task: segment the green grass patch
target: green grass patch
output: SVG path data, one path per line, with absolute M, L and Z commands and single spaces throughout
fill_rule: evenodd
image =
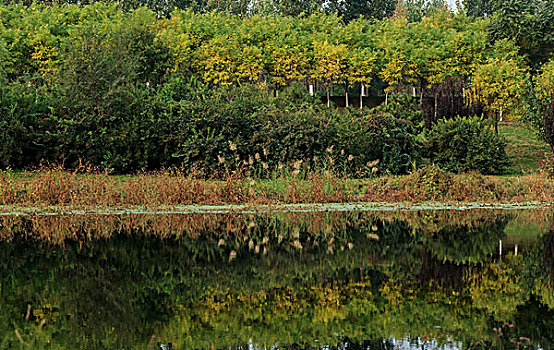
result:
M 499 133 L 503 135 L 507 140 L 506 152 L 512 164 L 507 173 L 516 175 L 536 171 L 539 167 L 539 163 L 545 159 L 545 154 L 549 154 L 550 150 L 546 142 L 540 139 L 532 129 L 521 123 L 501 123 L 499 126 Z

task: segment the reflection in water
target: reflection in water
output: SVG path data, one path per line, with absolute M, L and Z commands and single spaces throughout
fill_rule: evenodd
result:
M 157 348 L 157 344 L 172 344 L 172 349 L 347 349 L 522 348 L 554 349 L 554 232 L 551 228 L 552 213 L 547 211 L 468 211 L 375 212 L 179 215 L 0 217 L 0 347 L 55 348 Z

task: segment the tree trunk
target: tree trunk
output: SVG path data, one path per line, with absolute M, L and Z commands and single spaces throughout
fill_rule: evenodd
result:
M 348 83 L 346 83 L 345 88 L 345 105 L 348 109 L 349 106 L 348 91 Z
M 437 119 L 438 111 L 437 113 L 438 105 L 438 97 L 436 93 L 435 92 L 434 103 L 434 121 L 438 120 Z
M 349 104 L 348 91 L 345 92 L 345 97 L 346 107 L 349 107 Z
M 360 109 L 364 108 L 363 107 L 363 105 L 364 87 L 365 86 L 361 85 L 360 96 Z
M 423 106 L 423 96 L 424 92 L 423 85 L 423 81 L 424 80 L 420 79 L 420 106 Z
M 327 101 L 327 107 L 330 108 L 330 100 L 329 87 L 330 86 L 326 85 Z

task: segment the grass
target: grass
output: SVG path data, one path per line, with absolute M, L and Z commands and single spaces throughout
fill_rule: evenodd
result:
M 404 176 L 389 176 L 366 179 L 346 179 L 329 172 L 313 172 L 301 175 L 290 174 L 270 179 L 252 179 L 232 174 L 222 181 L 198 179 L 178 172 L 164 172 L 153 174 L 140 174 L 128 176 L 114 176 L 93 173 L 77 174 L 56 169 L 22 173 L 0 172 L 0 211 L 8 211 L 15 207 L 39 208 L 54 207 L 67 209 L 148 207 L 153 209 L 184 205 L 261 204 L 368 202 L 413 203 L 432 202 L 455 203 L 467 202 L 488 203 L 539 202 L 554 202 L 554 179 L 540 173 L 516 176 L 495 177 L 471 173 L 456 175 L 446 173 L 435 167 L 426 167 Z
M 124 208 L 147 206 L 153 209 L 180 205 L 271 204 L 309 203 L 382 202 L 399 203 L 403 202 L 418 203 L 433 201 L 447 203 L 475 202 L 479 203 L 554 202 L 554 180 L 544 172 L 539 171 L 539 164 L 550 151 L 546 143 L 540 140 L 530 129 L 519 123 L 501 123 L 498 131 L 508 139 L 507 152 L 513 165 L 507 176 L 483 176 L 477 173 L 470 173 L 455 175 L 446 173 L 435 167 L 426 167 L 404 176 L 387 176 L 362 179 L 349 179 L 328 171 L 316 171 L 300 174 L 286 172 L 269 179 L 252 179 L 239 172 L 229 172 L 224 180 L 206 180 L 174 170 L 156 173 L 116 176 L 92 172 L 74 173 L 54 168 L 22 172 L 0 171 L 0 212 L 15 207 L 41 208 L 48 207 L 61 207 L 69 209 L 104 208 Z
M 521 123 L 507 122 L 499 123 L 499 133 L 507 139 L 507 154 L 512 164 L 511 168 L 507 172 L 512 175 L 518 175 L 530 172 L 535 171 L 539 168 L 539 164 L 545 159 L 545 155 L 550 154 L 550 149 L 546 142 L 540 139 L 533 130 Z

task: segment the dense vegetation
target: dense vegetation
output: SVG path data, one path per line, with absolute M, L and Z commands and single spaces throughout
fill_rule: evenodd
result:
M 493 129 L 487 126 L 485 121 L 476 117 L 471 118 L 457 118 L 449 120 L 439 120 L 427 134 L 427 149 L 431 152 L 429 158 L 434 160 L 440 167 L 446 170 L 454 172 L 461 172 L 471 170 L 477 170 L 483 174 L 500 173 L 505 170 L 508 165 L 508 160 L 505 149 L 505 141 L 496 135 Z
M 464 149 L 488 149 L 490 144 L 497 145 L 496 164 L 448 166 L 452 170 L 479 170 L 485 173 L 502 173 L 506 162 L 501 140 L 487 130 L 505 115 L 517 116 L 523 114 L 524 92 L 542 94 L 545 89 L 526 89 L 531 55 L 518 55 L 521 45 L 510 38 L 491 39 L 486 30 L 499 19 L 467 17 L 437 7 L 416 21 L 398 8 L 395 17 L 378 20 L 392 14 L 355 19 L 320 13 L 295 17 L 250 13 L 243 17 L 220 12 L 200 13 L 191 11 L 188 5 L 160 16 L 156 6 L 131 10 L 123 4 L 50 5 L 30 4 L 0 6 L 0 79 L 2 83 L 0 105 L 0 167 L 24 168 L 42 163 L 62 163 L 72 169 L 83 163 L 124 172 L 175 166 L 212 175 L 243 167 L 259 175 L 290 164 L 293 170 L 327 168 L 340 163 L 342 172 L 363 176 L 372 171 L 377 161 L 381 172 L 404 173 L 423 161 L 435 162 L 428 147 L 423 128 L 430 129 L 440 118 L 481 114 L 492 123 L 470 119 L 486 138 L 472 138 Z M 315 86 L 316 93 L 327 97 L 327 104 L 334 90 L 346 95 L 363 95 L 362 90 L 384 97 L 386 106 L 371 110 L 332 110 L 306 94 L 309 85 Z M 547 106 L 528 97 L 529 114 L 544 116 L 546 139 L 552 140 Z M 412 95 L 395 107 L 390 95 L 401 93 Z M 549 72 L 553 65 L 545 65 L 544 72 Z

